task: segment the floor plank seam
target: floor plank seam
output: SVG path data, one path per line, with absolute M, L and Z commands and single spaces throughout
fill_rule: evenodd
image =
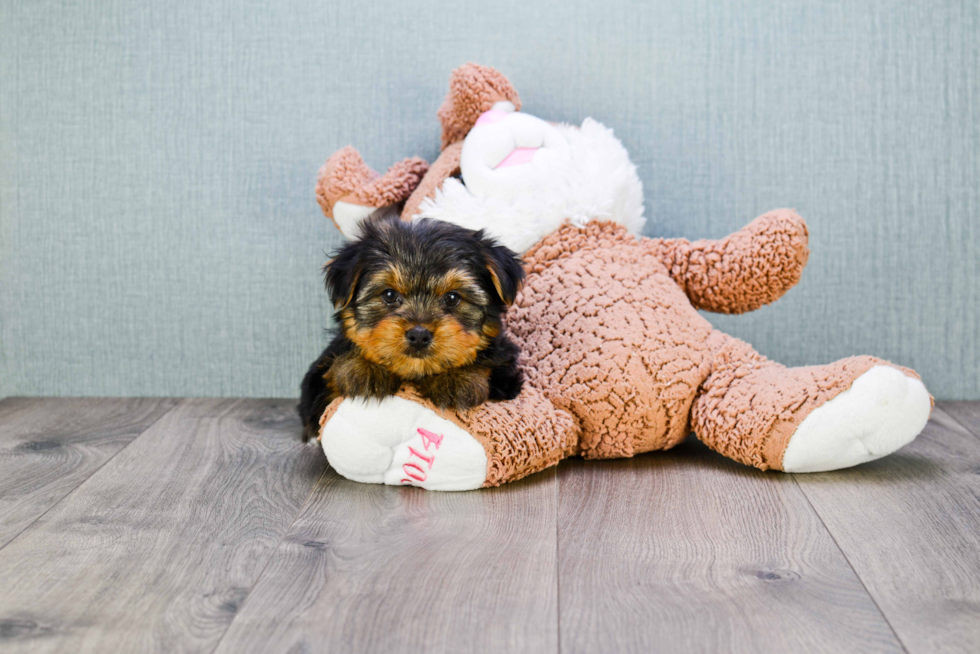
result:
M 888 617 L 882 609 L 877 600 L 868 588 L 864 580 L 858 572 L 843 549 L 838 542 L 833 532 L 826 523 L 820 513 L 813 505 L 805 490 L 794 476 L 793 481 L 804 497 L 808 505 L 820 521 L 825 530 L 853 573 L 887 625 L 906 654 L 910 652 L 905 643 L 895 629 Z
M 972 426 L 964 422 L 959 418 L 957 416 L 955 412 L 947 411 L 945 407 L 949 405 L 949 402 L 942 402 L 937 404 L 935 408 L 939 408 L 946 415 L 952 419 L 957 424 L 964 428 L 969 433 L 980 440 L 980 426 Z
M 75 493 L 93 478 L 96 474 L 168 415 L 175 410 L 185 402 L 185 400 L 179 400 L 176 404 L 148 425 L 128 443 L 108 458 L 75 487 L 70 490 L 35 518 L 6 542 L 0 545 L 0 551 L 1 551 L 19 538 L 41 519 L 56 507 L 60 506 L 67 498 Z
M 555 532 L 556 563 L 555 567 L 556 597 L 557 648 L 558 653 L 560 654 L 562 650 L 561 633 L 561 587 L 560 580 L 561 562 L 560 533 L 561 529 L 560 518 L 561 485 L 559 473 L 556 468 L 554 475 L 555 479 L 555 523 L 556 527 Z
M 250 586 L 244 598 L 237 608 L 234 617 L 229 623 L 215 645 L 210 651 L 212 654 L 218 650 L 221 644 L 244 609 L 255 588 L 263 578 L 285 539 L 291 532 L 292 528 L 300 517 L 322 481 L 331 468 L 328 463 L 312 486 L 308 495 L 295 514 L 293 519 L 283 532 L 262 569 Z M 308 444 L 304 443 L 299 447 L 308 447 Z

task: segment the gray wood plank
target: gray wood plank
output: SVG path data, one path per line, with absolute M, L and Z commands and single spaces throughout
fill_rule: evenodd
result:
M 77 398 L 9 398 L 0 403 L 0 549 L 41 515 L 68 494 L 174 406 L 177 400 L 163 398 L 99 399 Z
M 5 397 L 0 400 L 0 420 L 2 420 L 12 412 L 16 410 L 19 405 L 25 401 L 31 401 L 32 399 L 36 400 L 36 398 L 16 397 Z
M 843 652 L 902 651 L 899 642 L 792 478 L 776 472 L 763 472 L 728 461 L 691 439 L 673 450 L 617 461 L 568 461 L 559 470 L 559 596 L 562 652 Z
M 940 408 L 936 408 L 923 434 L 899 452 L 875 462 L 847 470 L 796 477 L 799 484 L 909 652 L 980 652 L 980 441 Z
M 940 402 L 936 405 L 952 417 L 970 432 L 974 435 L 980 438 L 980 401 L 957 401 L 953 402 Z
M 212 651 L 326 467 L 322 453 L 299 442 L 300 429 L 293 401 L 229 400 L 184 400 L 0 552 L 0 648 L 4 651 L 141 652 Z
M 328 471 L 226 635 L 216 652 L 317 652 L 372 653 L 557 652 L 555 477 L 554 468 L 502 488 L 460 493 L 427 492 L 416 489 L 354 484 Z

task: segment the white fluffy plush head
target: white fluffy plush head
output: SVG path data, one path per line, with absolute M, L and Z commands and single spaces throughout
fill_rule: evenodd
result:
M 553 125 L 531 115 L 514 111 L 511 103 L 502 103 L 483 114 L 464 140 L 460 164 L 462 179 L 448 178 L 433 197 L 423 201 L 416 216 L 442 220 L 472 229 L 483 229 L 512 250 L 522 253 L 567 222 L 579 225 L 598 219 L 619 222 L 638 235 L 644 224 L 642 186 L 625 149 L 610 129 L 591 119 L 586 119 L 581 126 Z

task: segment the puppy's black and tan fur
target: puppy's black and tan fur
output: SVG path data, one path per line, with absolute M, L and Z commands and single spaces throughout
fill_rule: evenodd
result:
M 500 400 L 516 398 L 522 385 L 517 346 L 503 333 L 502 319 L 525 277 L 519 257 L 484 234 L 439 221 L 423 220 L 403 222 L 391 217 L 381 217 L 364 222 L 361 237 L 342 247 L 325 267 L 326 286 L 336 309 L 337 335 L 310 368 L 303 381 L 299 410 L 304 426 L 304 441 L 317 436 L 320 417 L 328 404 L 338 396 L 380 398 L 396 394 L 403 381 L 411 381 L 421 393 L 439 407 L 463 409 L 475 406 L 489 399 Z

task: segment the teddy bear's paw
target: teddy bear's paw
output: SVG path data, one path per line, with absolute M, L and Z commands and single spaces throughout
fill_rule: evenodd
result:
M 342 476 L 357 482 L 393 485 L 411 485 L 430 490 L 468 490 L 482 487 L 487 475 L 487 457 L 482 445 L 467 432 L 420 404 L 398 397 L 392 397 L 381 400 L 345 399 L 321 431 L 321 444 L 331 466 Z
M 931 399 L 923 383 L 890 366 L 879 365 L 872 368 L 856 379 L 849 388 L 813 411 L 803 421 L 790 439 L 783 456 L 783 470 L 787 472 L 820 472 L 850 467 L 886 456 L 912 441 L 924 428 L 931 412 Z

